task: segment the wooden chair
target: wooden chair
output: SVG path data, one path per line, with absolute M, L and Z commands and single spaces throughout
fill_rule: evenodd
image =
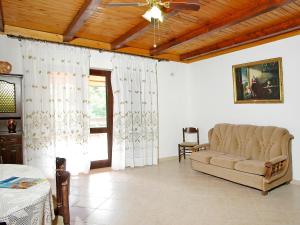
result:
M 57 193 L 60 193 L 60 201 L 61 202 L 57 201 L 57 211 L 58 215 L 62 216 L 64 225 L 69 225 L 70 223 L 70 219 L 69 202 L 70 182 L 70 173 L 67 171 L 57 171 L 56 173 L 56 177 L 58 181 L 58 189 Z
M 190 153 L 189 154 L 192 152 L 192 148 L 197 145 L 199 145 L 199 132 L 198 128 L 191 127 L 187 127 L 182 129 L 183 133 L 183 142 L 179 144 L 178 145 L 178 152 L 179 162 L 181 161 L 181 157 L 184 156 L 184 160 L 186 157 L 186 153 Z M 186 134 L 196 134 L 197 138 L 197 141 L 193 142 L 186 142 Z
M 63 218 L 63 224 L 65 225 L 69 225 L 70 223 L 69 199 L 70 185 L 70 174 L 66 169 L 66 159 L 62 158 L 56 158 L 56 197 L 53 202 L 56 202 L 55 213 L 56 215 L 64 217 Z
M 57 174 L 58 171 L 66 171 L 66 160 L 67 159 L 63 158 L 56 157 L 56 198 L 54 200 L 57 205 L 59 205 L 59 206 L 55 208 L 55 214 L 58 215 L 58 210 L 62 203 L 62 199 L 61 195 L 62 195 L 60 190 L 58 177 Z

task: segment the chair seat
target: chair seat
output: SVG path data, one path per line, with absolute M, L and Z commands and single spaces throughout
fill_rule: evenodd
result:
M 191 159 L 197 161 L 207 164 L 209 164 L 212 157 L 217 156 L 223 155 L 224 153 L 211 150 L 205 150 L 203 151 L 193 152 L 191 156 Z
M 225 168 L 234 169 L 235 164 L 240 161 L 246 160 L 247 158 L 243 156 L 239 156 L 227 154 L 222 154 L 224 155 L 214 156 L 212 157 L 210 161 L 210 164 L 218 166 Z
M 238 162 L 237 162 L 234 167 L 235 169 L 236 170 L 253 174 L 258 175 L 265 175 L 266 172 L 265 163 L 264 161 L 254 160 L 246 160 Z
M 196 142 L 183 142 L 179 144 L 181 145 L 179 146 L 186 147 L 193 147 L 199 144 Z

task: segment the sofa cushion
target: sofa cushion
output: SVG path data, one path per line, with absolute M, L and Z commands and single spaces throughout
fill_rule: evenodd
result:
M 203 163 L 208 164 L 210 163 L 210 159 L 214 156 L 216 156 L 223 155 L 224 153 L 211 150 L 201 150 L 203 151 L 194 152 L 192 153 L 191 158 L 193 160 L 198 161 Z
M 234 167 L 235 169 L 236 170 L 253 174 L 260 175 L 265 175 L 266 170 L 265 166 L 265 162 L 264 161 L 254 160 L 245 160 L 243 161 L 237 162 Z
M 233 169 L 234 169 L 235 162 L 236 163 L 240 161 L 248 159 L 247 158 L 243 156 L 239 156 L 227 154 L 222 154 L 224 155 L 214 156 L 212 157 L 210 161 L 210 164 L 226 168 Z

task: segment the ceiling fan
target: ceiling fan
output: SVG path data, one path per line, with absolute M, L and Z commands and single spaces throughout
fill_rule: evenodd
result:
M 200 9 L 200 5 L 199 0 L 171 0 L 167 1 L 159 0 L 145 0 L 145 2 L 117 2 L 107 3 L 106 6 L 111 7 L 115 7 L 134 6 L 141 7 L 145 6 L 149 7 L 149 8 L 143 16 L 145 19 L 151 22 L 153 20 L 157 20 L 161 22 L 163 22 L 163 13 L 165 9 L 182 10 L 186 10 L 197 11 Z

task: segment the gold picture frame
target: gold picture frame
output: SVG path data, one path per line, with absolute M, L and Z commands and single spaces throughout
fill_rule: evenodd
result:
M 283 89 L 282 66 L 282 58 L 272 58 L 269 59 L 258 61 L 242 64 L 232 66 L 233 81 L 234 93 L 234 104 L 252 103 L 283 103 Z

